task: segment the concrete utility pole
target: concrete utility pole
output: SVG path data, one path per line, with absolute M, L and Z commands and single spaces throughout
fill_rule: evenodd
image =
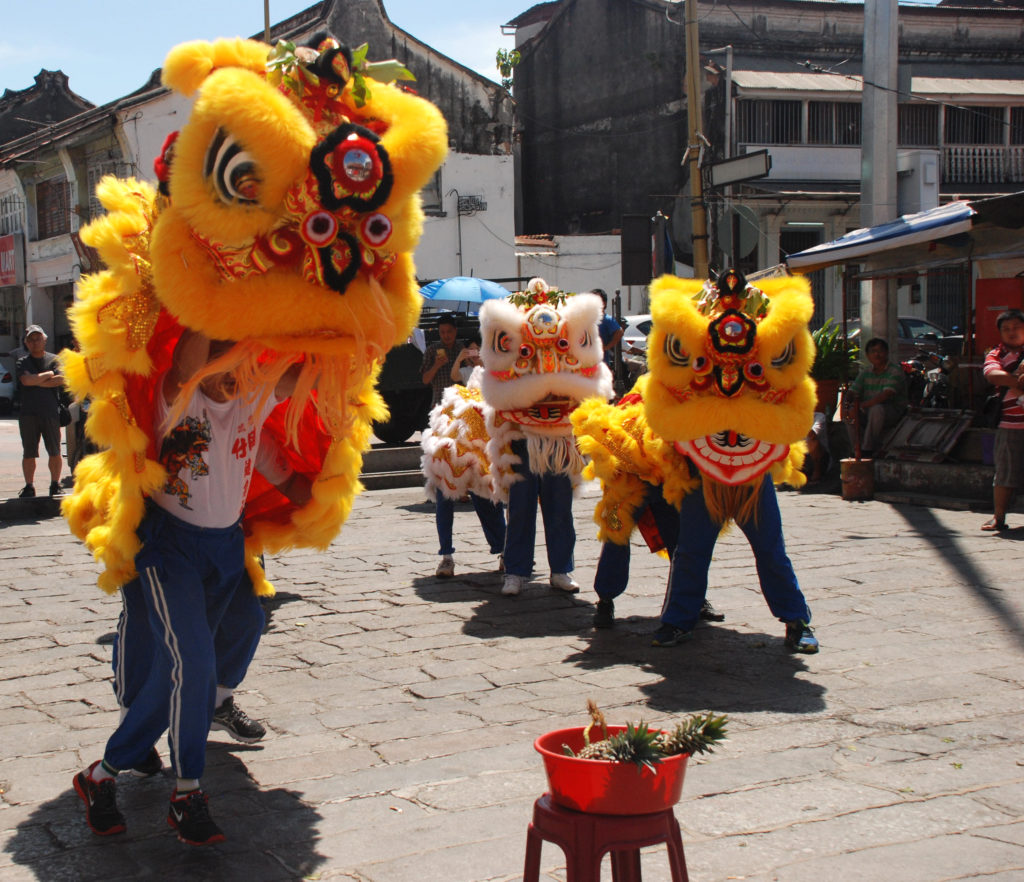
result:
M 695 279 L 706 279 L 708 274 L 708 244 L 707 221 L 699 160 L 701 153 L 701 146 L 698 135 L 702 127 L 700 76 L 702 69 L 700 63 L 697 0 L 686 0 L 685 46 L 687 99 L 688 143 L 692 223 L 692 244 Z
M 897 0 L 864 0 L 864 29 L 862 115 L 861 223 L 866 228 L 892 220 L 897 216 L 897 123 L 898 15 Z M 889 340 L 890 351 L 895 352 L 897 332 L 897 295 L 895 279 L 882 279 L 861 283 L 861 321 L 868 334 Z

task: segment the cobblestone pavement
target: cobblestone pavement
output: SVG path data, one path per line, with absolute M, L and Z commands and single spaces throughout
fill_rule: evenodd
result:
M 90 834 L 71 784 L 73 775 L 98 756 L 118 717 L 109 681 L 110 637 L 120 602 L 95 588 L 96 566 L 59 519 L 0 523 L 0 765 L 3 880 L 360 880 L 364 882 L 478 882 L 520 879 L 532 801 L 546 789 L 543 767 L 531 743 L 546 730 L 585 722 L 584 702 L 593 696 L 613 723 L 642 718 L 654 723 L 703 708 L 730 714 L 730 740 L 711 756 L 691 763 L 676 814 L 681 825 L 692 880 L 923 880 L 1024 878 L 1024 611 L 1020 596 L 1023 525 L 1001 534 L 981 533 L 982 514 L 844 501 L 830 494 L 780 494 L 790 553 L 813 610 L 823 650 L 817 656 L 793 657 L 759 595 L 752 557 L 738 530 L 721 539 L 713 565 L 711 598 L 728 619 L 699 629 L 689 646 L 650 648 L 667 574 L 667 562 L 635 548 L 633 578 L 612 632 L 591 631 L 593 569 L 597 549 L 591 517 L 596 489 L 587 485 L 575 505 L 578 575 L 586 590 L 574 597 L 553 593 L 541 575 L 517 599 L 499 596 L 500 580 L 469 507 L 460 508 L 456 579 L 437 580 L 432 509 L 417 489 L 362 494 L 341 536 L 327 553 L 290 553 L 267 562 L 279 595 L 268 607 L 271 622 L 237 702 L 271 729 L 263 744 L 243 747 L 214 732 L 204 784 L 228 842 L 203 850 L 179 844 L 164 821 L 172 779 L 121 779 L 118 795 L 129 825 L 127 835 L 103 839 Z M 669 879 L 664 846 L 643 852 L 644 880 Z M 565 880 L 563 853 L 548 843 L 541 854 L 544 880 Z M 8 420 L 0 423 L 0 475 L 19 457 Z

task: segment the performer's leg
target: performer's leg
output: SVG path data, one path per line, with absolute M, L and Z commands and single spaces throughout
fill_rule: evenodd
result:
M 667 591 L 661 615 L 662 622 L 686 631 L 692 630 L 697 623 L 701 607 L 706 595 L 709 569 L 713 551 L 721 526 L 712 521 L 705 506 L 702 489 L 698 488 L 683 499 L 679 513 L 679 527 L 677 533 L 677 542 L 672 558 Z
M 242 573 L 220 620 L 214 636 L 217 676 L 217 686 L 233 690 L 241 684 L 253 659 L 265 626 L 265 616 L 262 605 L 252 590 L 252 583 L 247 573 Z
M 536 520 L 538 493 L 538 478 L 527 469 L 517 465 L 516 470 L 522 477 L 510 486 L 506 518 L 505 566 L 506 574 L 528 578 L 532 575 L 534 550 L 536 531 Z
M 574 549 L 576 536 L 572 513 L 573 491 L 570 477 L 566 475 L 547 473 L 540 478 L 540 503 L 545 532 L 548 563 L 552 574 L 571 573 L 574 568 Z
M 145 600 L 140 580 L 136 578 L 121 587 L 122 608 L 119 616 L 113 644 L 112 665 L 114 677 L 113 686 L 119 707 L 126 710 L 143 688 L 148 677 L 155 649 Z
M 443 495 L 440 490 L 435 490 L 435 520 L 439 544 L 438 554 L 444 556 L 450 556 L 454 553 L 453 542 L 454 501 Z
M 675 550 L 679 531 L 679 511 L 664 499 L 661 486 L 651 486 L 648 491 L 645 500 L 650 509 L 666 550 L 670 557 Z
M 500 554 L 504 551 L 506 527 L 503 505 L 477 495 L 471 492 L 469 496 L 492 554 Z
M 140 574 L 151 629 L 155 638 L 155 650 L 147 680 L 132 701 L 121 723 L 108 741 L 104 759 L 112 768 L 125 769 L 141 763 L 165 728 L 170 727 L 172 762 L 180 774 L 198 778 L 203 769 L 207 728 L 201 732 L 201 757 L 197 764 L 190 755 L 192 774 L 182 772 L 180 753 L 184 740 L 181 733 L 183 710 L 188 721 L 194 716 L 188 709 L 197 703 L 195 696 L 197 681 L 200 688 L 199 705 L 205 704 L 207 693 L 211 706 L 213 699 L 214 660 L 212 640 L 205 617 L 205 599 L 200 575 L 187 560 L 172 556 L 166 566 L 153 566 Z M 208 693 L 200 670 L 208 662 Z
M 773 615 L 785 622 L 800 621 L 810 623 L 811 613 L 797 581 L 792 565 L 785 550 L 781 519 L 775 489 L 769 475 L 765 476 L 761 489 L 756 524 L 752 521 L 740 525 L 754 552 L 761 590 Z
M 604 541 L 601 547 L 594 580 L 594 589 L 601 600 L 613 600 L 624 592 L 628 584 L 630 561 L 630 544 L 621 545 L 610 541 Z

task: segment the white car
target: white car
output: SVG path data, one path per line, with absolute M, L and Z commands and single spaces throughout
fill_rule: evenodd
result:
M 649 314 L 623 317 L 627 324 L 620 342 L 622 354 L 622 359 L 627 371 L 627 381 L 631 384 L 643 373 L 647 370 L 646 354 L 647 346 L 647 338 L 652 326 L 652 320 Z
M 621 342 L 622 349 L 624 356 L 628 353 L 646 355 L 647 339 L 652 327 L 652 318 L 648 313 L 643 315 L 625 316 L 624 319 L 627 323 Z

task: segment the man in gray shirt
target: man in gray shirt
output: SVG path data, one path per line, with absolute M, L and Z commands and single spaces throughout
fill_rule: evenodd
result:
M 17 361 L 16 374 L 21 391 L 21 403 L 19 426 L 23 448 L 23 474 L 26 482 L 19 497 L 34 497 L 36 493 L 33 484 L 39 450 L 39 442 L 41 437 L 48 455 L 48 465 L 51 478 L 49 496 L 60 494 L 61 459 L 59 410 L 60 396 L 64 381 L 56 355 L 45 350 L 47 337 L 40 325 L 31 325 L 26 329 L 25 342 L 28 353 Z

